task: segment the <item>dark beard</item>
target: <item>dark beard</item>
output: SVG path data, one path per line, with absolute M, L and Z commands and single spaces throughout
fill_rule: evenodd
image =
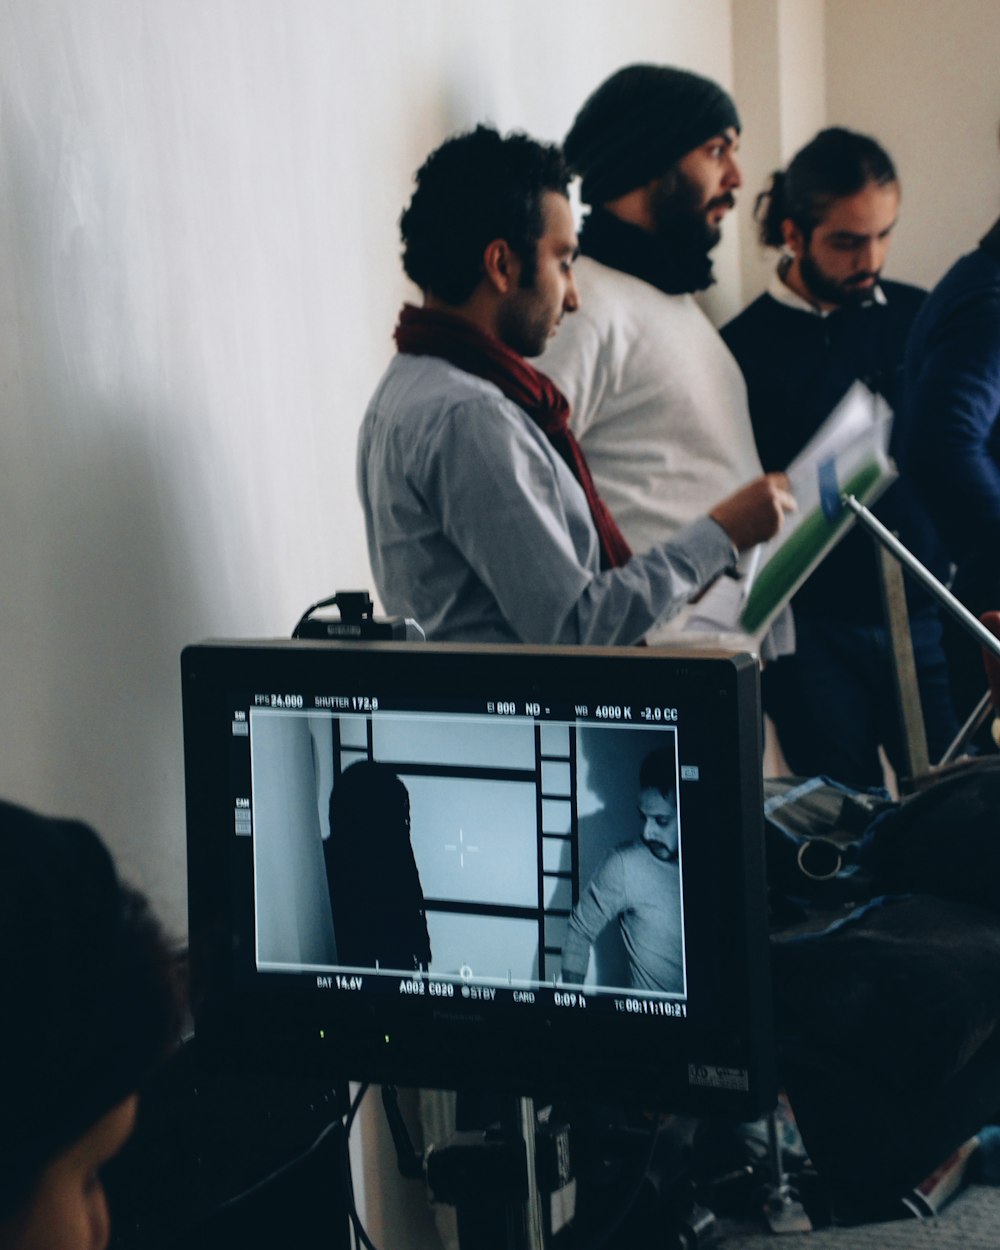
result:
M 817 301 L 842 306 L 859 306 L 873 301 L 874 287 L 863 288 L 847 286 L 829 279 L 819 268 L 806 248 L 799 260 L 799 273 L 804 284 Z M 876 281 L 879 274 L 874 274 Z
M 703 241 L 700 247 L 682 247 L 638 226 L 625 222 L 604 208 L 594 208 L 583 223 L 580 239 L 582 253 L 603 264 L 649 283 L 667 294 L 683 294 L 705 289 L 713 283 L 712 265 Z
M 550 322 L 540 320 L 534 312 L 530 298 L 531 288 L 521 287 L 501 308 L 498 332 L 502 342 L 525 358 L 533 358 L 543 354 L 549 338 Z
M 732 207 L 735 201 L 729 192 L 705 204 L 702 200 L 700 191 L 680 169 L 674 169 L 655 183 L 650 203 L 655 237 L 668 246 L 679 256 L 697 255 L 706 256 L 721 241 L 721 227 L 708 221 L 707 211 L 720 202 Z

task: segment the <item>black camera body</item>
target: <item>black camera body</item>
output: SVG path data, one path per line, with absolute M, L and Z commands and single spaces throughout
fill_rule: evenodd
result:
M 292 633 L 292 638 L 331 641 L 367 641 L 372 640 L 425 641 L 424 631 L 413 619 L 398 617 L 374 617 L 373 603 L 368 590 L 339 591 L 333 596 L 311 606 L 302 617 Z M 340 615 L 333 617 L 312 615 L 321 609 L 336 606 Z

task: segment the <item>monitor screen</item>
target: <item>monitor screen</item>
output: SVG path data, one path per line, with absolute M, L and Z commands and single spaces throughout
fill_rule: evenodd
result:
M 637 1098 L 666 1110 L 756 1115 L 774 1101 L 763 861 L 758 664 L 750 655 L 672 655 L 650 648 L 588 649 L 295 642 L 204 643 L 182 654 L 191 948 L 197 1032 L 210 1044 L 287 1046 L 290 1058 L 351 1078 L 450 1088 L 476 1087 L 531 1094 Z

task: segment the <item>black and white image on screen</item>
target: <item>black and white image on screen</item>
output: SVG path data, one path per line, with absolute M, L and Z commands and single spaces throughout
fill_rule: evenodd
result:
M 257 968 L 262 970 L 324 972 L 334 969 L 437 977 L 516 988 L 558 984 L 571 913 L 614 847 L 636 836 L 636 781 L 642 761 L 659 751 L 677 778 L 677 734 L 674 726 L 653 729 L 464 714 L 380 712 L 368 716 L 253 708 L 250 732 Z M 640 989 L 619 925 L 610 925 L 593 941 L 583 984 L 589 989 Z M 680 854 L 674 845 L 670 888 L 662 899 L 680 978 L 656 993 L 683 994 L 683 926 Z M 386 918 L 394 911 L 405 913 L 395 928 Z

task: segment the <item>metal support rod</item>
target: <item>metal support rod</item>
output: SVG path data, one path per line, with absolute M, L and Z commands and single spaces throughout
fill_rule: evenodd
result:
M 782 1149 L 779 1135 L 777 1107 L 769 1113 L 767 1120 L 769 1165 L 774 1193 L 782 1193 L 788 1179 L 784 1171 Z
M 876 541 L 882 595 L 893 658 L 892 676 L 901 723 L 903 759 L 906 778 L 919 777 L 927 772 L 930 764 L 925 726 L 910 628 L 903 573 L 900 563 L 894 555 Z
M 793 1189 L 784 1168 L 778 1113 L 777 1106 L 767 1118 L 769 1170 L 771 1174 L 769 1183 L 765 1192 L 764 1215 L 772 1233 L 799 1233 L 811 1231 L 812 1224 L 797 1194 Z
M 921 582 L 966 631 L 1000 659 L 1000 639 L 989 630 L 936 578 L 926 568 L 873 514 L 852 495 L 841 495 L 842 502 L 855 514 L 858 519 Z
M 541 1208 L 541 1204 L 536 1171 L 536 1113 L 533 1099 L 521 1096 L 518 1100 L 518 1111 L 521 1132 L 525 1141 L 528 1177 L 528 1194 L 525 1212 L 527 1244 L 528 1250 L 544 1250 L 544 1235 Z
M 938 762 L 937 766 L 941 767 L 952 762 L 987 721 L 992 708 L 992 701 L 991 692 L 987 690 L 951 742 Z

